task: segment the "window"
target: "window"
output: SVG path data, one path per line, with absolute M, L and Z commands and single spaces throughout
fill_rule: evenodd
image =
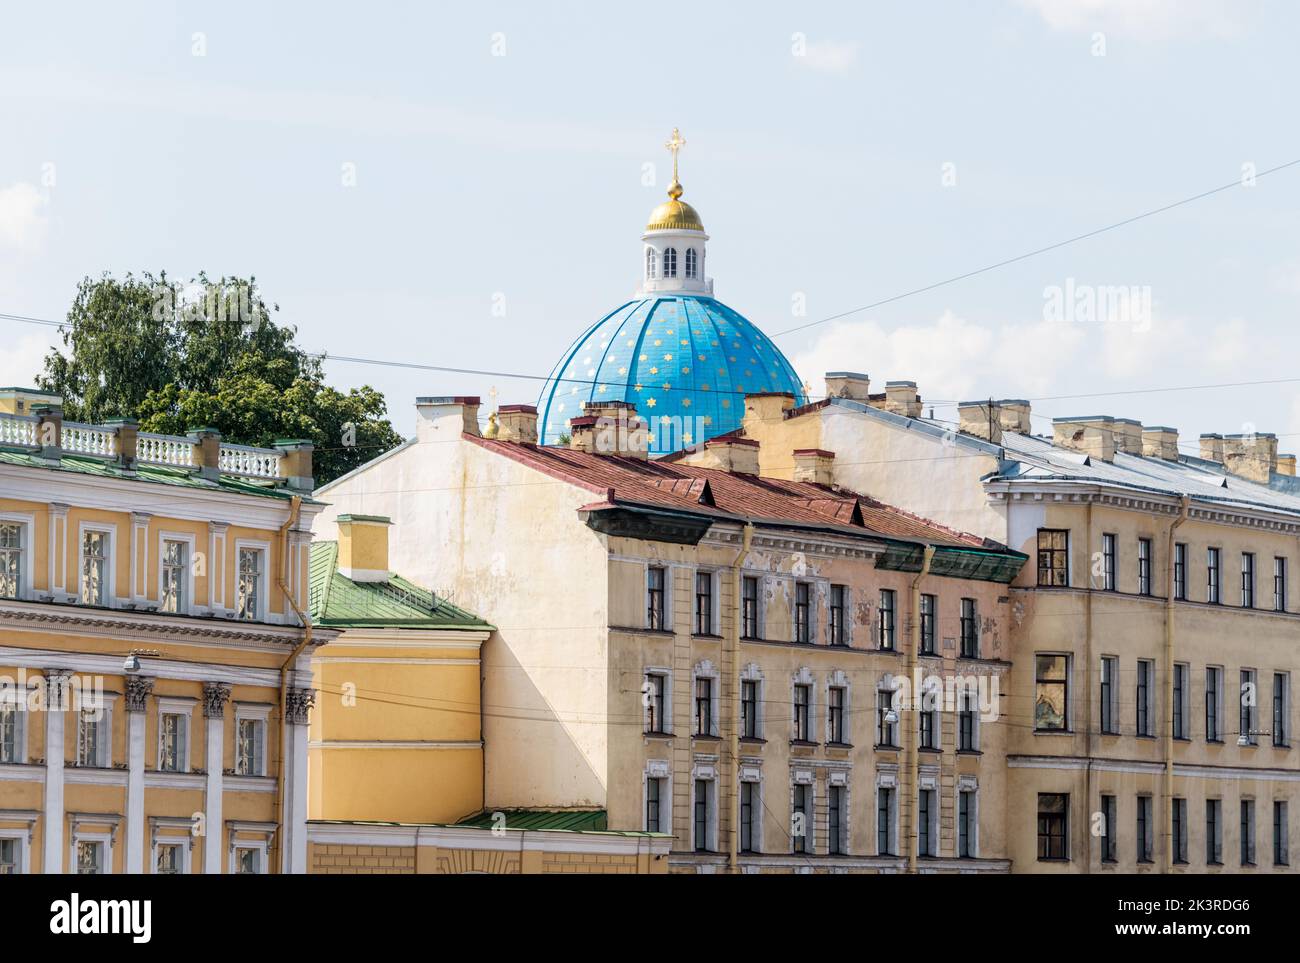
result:
M 1068 859 L 1067 829 L 1068 825 L 1068 794 L 1056 794 L 1038 793 L 1037 827 L 1038 841 L 1038 860 L 1043 861 Z
M 1253 669 L 1241 669 L 1240 674 L 1240 683 L 1239 740 L 1242 744 L 1253 745 L 1257 744 L 1257 694 L 1256 675 Z
M 1289 710 L 1289 673 L 1275 672 L 1273 678 L 1272 719 L 1272 742 L 1275 747 L 1286 747 L 1289 743 L 1289 728 L 1288 724 Z
M 713 679 L 704 677 L 697 677 L 695 683 L 695 731 L 697 735 L 707 736 L 713 734 Z
M 1066 731 L 1068 727 L 1068 656 L 1039 654 L 1035 656 L 1036 674 L 1035 717 L 1035 729 L 1042 731 Z
M 896 594 L 894 590 L 882 589 L 880 593 L 879 634 L 879 648 L 883 650 L 893 650 L 895 646 L 895 602 Z
M 25 751 L 23 726 L 24 718 L 24 710 L 20 710 L 17 705 L 8 705 L 0 704 L 0 763 L 18 763 L 24 761 Z
M 1068 531 L 1064 530 L 1038 529 L 1038 585 L 1048 587 L 1068 587 Z
M 1241 606 L 1245 608 L 1255 608 L 1255 557 L 1254 553 L 1243 552 L 1241 560 Z
M 879 787 L 877 791 L 877 855 L 890 856 L 896 855 L 896 837 L 894 816 L 896 812 L 895 791 L 892 787 Z
M 1105 532 L 1102 536 L 1103 590 L 1112 591 L 1117 590 L 1117 558 L 1116 535 Z
M 1152 819 L 1153 805 L 1153 797 L 1146 795 L 1138 795 L 1137 802 L 1136 848 L 1138 863 L 1144 863 L 1151 862 L 1153 854 L 1153 823 Z
M 261 874 L 262 853 L 259 848 L 247 847 L 236 847 L 235 852 L 235 874 Z
M 1174 599 L 1179 600 L 1187 600 L 1187 545 L 1183 543 L 1175 543 L 1174 573 Z
M 21 856 L 22 858 L 21 840 L 13 837 L 0 838 L 0 875 L 13 875 L 21 873 L 22 869 Z
M 660 777 L 648 777 L 646 781 L 646 832 L 663 832 L 662 824 L 661 802 L 664 786 L 666 780 Z
M 712 572 L 697 572 L 695 582 L 695 624 L 696 635 L 709 635 L 714 634 L 713 608 L 714 586 L 714 580 Z
M 877 745 L 884 747 L 897 748 L 897 732 L 898 714 L 893 707 L 894 689 L 889 684 L 882 684 L 877 693 L 878 734 L 877 739 Z
M 698 276 L 697 261 L 697 251 L 693 248 L 688 248 L 685 253 L 685 277 L 689 279 L 694 279 Z
M 23 557 L 22 535 L 24 529 L 19 523 L 0 522 L 0 598 L 16 599 L 22 597 Z
M 759 639 L 758 602 L 758 578 L 747 576 L 742 579 L 742 637 L 746 639 Z
M 657 275 L 656 266 L 656 255 L 653 248 L 646 248 L 646 254 L 645 277 L 648 280 L 655 280 Z
M 1152 559 L 1152 540 L 1147 538 L 1139 538 L 1138 543 L 1138 588 L 1139 594 L 1146 596 L 1152 595 L 1151 565 Z
M 1289 865 L 1288 816 L 1288 803 L 1284 801 L 1273 801 L 1273 860 L 1275 865 Z
M 86 875 L 97 875 L 105 873 L 104 846 L 103 841 L 95 841 L 83 840 L 76 843 L 77 866 L 76 870 L 77 874 Z
M 155 869 L 156 874 L 165 875 L 180 874 L 182 870 L 182 853 L 180 844 L 160 844 L 157 848 L 157 857 Z
M 810 734 L 810 686 L 802 684 L 795 684 L 793 692 L 794 727 L 794 740 L 798 742 L 806 742 L 811 741 Z
M 1153 717 L 1152 704 L 1152 683 L 1154 668 L 1154 664 L 1151 660 L 1138 659 L 1137 664 L 1136 701 L 1136 735 L 1149 737 L 1153 735 L 1152 721 Z
M 646 731 L 650 733 L 667 733 L 667 674 L 662 672 L 647 672 L 643 689 L 646 712 Z
M 650 566 L 648 570 L 647 579 L 647 627 L 653 630 L 663 630 L 665 626 L 665 570 L 661 567 Z
M 1273 605 L 1274 611 L 1281 612 L 1287 611 L 1287 559 L 1283 557 L 1275 557 L 1274 562 L 1273 593 Z
M 833 855 L 841 855 L 847 853 L 845 830 L 847 826 L 845 807 L 845 787 L 841 785 L 830 785 L 828 789 L 828 854 Z
M 846 628 L 846 585 L 831 585 L 828 630 L 828 640 L 830 645 L 848 645 L 848 639 Z
M 740 838 L 739 847 L 742 852 L 755 852 L 755 821 L 758 790 L 758 784 L 753 782 L 741 782 L 740 813 Z
M 262 719 L 248 718 L 238 718 L 237 723 L 237 746 L 236 771 L 238 775 L 260 776 L 264 774 L 265 723 Z
M 710 851 L 710 836 L 711 798 L 712 780 L 696 779 L 693 809 L 693 842 L 695 851 L 702 852 Z
M 94 710 L 84 709 L 79 713 L 77 764 L 83 767 L 110 768 L 111 731 L 108 724 L 108 710 L 103 706 Z
M 961 790 L 958 795 L 958 840 L 957 857 L 962 858 L 975 858 L 977 854 L 976 840 L 977 832 L 977 812 L 976 793 L 971 790 Z
M 960 632 L 960 657 L 974 659 L 979 657 L 979 634 L 978 617 L 976 600 L 964 597 L 961 601 Z
M 831 686 L 828 690 L 827 715 L 829 742 L 833 744 L 843 745 L 848 741 L 845 736 L 844 718 L 846 689 L 839 686 Z
M 1100 685 L 1100 731 L 1104 734 L 1118 734 L 1117 717 L 1117 704 L 1118 658 L 1104 655 L 1101 660 Z
M 936 636 L 936 623 L 937 597 L 931 594 L 921 594 L 920 599 L 920 655 L 937 655 Z
M 677 277 L 677 253 L 675 248 L 669 247 L 664 250 L 663 255 L 663 277 L 666 279 L 672 279 Z
M 188 544 L 179 540 L 166 539 L 163 543 L 162 566 L 160 592 L 160 607 L 163 612 L 180 613 L 188 611 L 188 601 L 186 597 L 187 563 Z
M 811 587 L 809 583 L 800 582 L 795 585 L 795 642 L 807 644 L 811 642 Z
M 1212 865 L 1219 865 L 1222 861 L 1222 807 L 1221 800 L 1209 798 L 1206 802 L 1206 863 Z
M 158 768 L 163 771 L 176 772 L 187 772 L 186 734 L 188 718 L 183 713 L 163 712 L 160 716 L 159 725 L 160 747 L 160 759 Z
M 260 549 L 240 548 L 238 554 L 238 578 L 237 615 L 239 619 L 256 620 L 261 616 L 261 584 L 263 553 Z
M 758 739 L 758 681 L 747 680 L 742 682 L 741 690 L 742 738 Z
M 1205 696 L 1206 740 L 1210 742 L 1218 742 L 1222 741 L 1220 730 L 1222 685 L 1222 669 L 1218 667 L 1207 667 L 1206 673 Z
M 1240 865 L 1245 866 L 1253 866 L 1255 862 L 1255 807 L 1254 800 L 1244 799 L 1240 801 Z
M 927 750 L 939 750 L 938 717 L 935 695 L 932 689 L 922 689 L 920 710 L 918 714 L 919 738 L 919 748 Z
M 1184 864 L 1188 862 L 1187 800 L 1183 798 L 1172 798 L 1171 822 L 1172 848 L 1172 862 Z
M 934 803 L 935 789 L 921 789 L 918 793 L 918 856 L 932 856 L 936 855 L 935 844 L 934 819 L 937 814 Z
M 1188 723 L 1189 713 L 1189 689 L 1190 666 L 1184 663 L 1175 663 L 1174 667 L 1173 688 L 1173 704 L 1172 709 L 1173 739 L 1189 739 Z
M 1100 859 L 1104 862 L 1115 862 L 1117 858 L 1117 805 L 1115 796 L 1102 794 L 1101 799 L 1102 831 Z
M 108 551 L 109 533 L 101 531 L 85 531 L 83 535 L 81 592 L 80 599 L 83 604 L 103 606 L 107 603 Z
M 796 853 L 808 853 L 815 847 L 809 843 L 809 838 L 813 833 L 810 798 L 812 788 L 803 784 L 796 784 L 793 789 L 791 824 L 791 835 L 792 851 Z
M 1211 547 L 1207 549 L 1207 602 L 1218 605 L 1221 601 L 1221 575 L 1220 560 L 1221 554 L 1219 548 Z
M 958 697 L 958 750 L 964 752 L 973 752 L 979 749 L 978 731 L 979 727 L 979 715 L 977 695 L 971 688 L 964 687 L 959 690 Z

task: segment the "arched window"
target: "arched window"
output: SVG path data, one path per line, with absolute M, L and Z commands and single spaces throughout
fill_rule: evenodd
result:
M 689 279 L 693 279 L 697 277 L 697 256 L 695 248 L 688 248 L 685 255 L 685 277 Z
M 656 258 L 654 248 L 646 248 L 646 256 L 645 277 L 648 281 L 656 278 Z
M 663 274 L 664 278 L 677 278 L 677 253 L 675 248 L 668 247 L 664 250 L 663 257 Z

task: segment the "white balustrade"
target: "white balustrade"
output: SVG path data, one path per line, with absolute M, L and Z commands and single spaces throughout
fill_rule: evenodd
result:
M 221 472 L 257 478 L 278 479 L 280 466 L 281 455 L 279 451 L 236 445 L 221 444 L 219 451 L 218 467 Z
M 140 463 L 164 465 L 189 468 L 195 465 L 195 446 L 188 438 L 156 434 L 141 433 L 137 437 L 136 461 Z
M 116 430 L 74 423 L 64 423 L 61 435 L 61 446 L 64 452 L 111 458 L 117 455 Z
M 36 442 L 38 419 L 32 416 L 14 415 L 0 415 L 0 445 L 5 445 L 27 447 L 36 447 Z

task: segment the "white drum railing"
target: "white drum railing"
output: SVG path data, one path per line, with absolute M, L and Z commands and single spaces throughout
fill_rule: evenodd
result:
M 61 448 L 65 452 L 111 458 L 117 455 L 116 430 L 75 423 L 64 423 L 62 427 L 61 440 Z
M 0 416 L 0 445 L 6 445 L 26 447 L 37 447 L 37 426 L 40 420 L 34 416 L 14 415 L 5 414 Z
M 141 463 L 166 465 L 189 468 L 195 466 L 195 445 L 188 438 L 158 434 L 142 433 L 137 436 L 136 460 Z
M 220 472 L 259 478 L 278 479 L 280 466 L 281 455 L 279 451 L 236 445 L 221 444 L 219 452 L 218 464 Z

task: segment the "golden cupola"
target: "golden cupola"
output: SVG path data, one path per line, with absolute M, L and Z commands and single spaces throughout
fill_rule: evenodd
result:
M 673 153 L 673 175 L 667 191 L 669 199 L 658 205 L 651 213 L 645 230 L 649 232 L 654 231 L 697 231 L 703 233 L 704 229 L 698 213 L 691 205 L 681 200 L 683 189 L 678 177 L 678 150 L 686 143 L 675 127 L 672 136 L 665 146 Z

